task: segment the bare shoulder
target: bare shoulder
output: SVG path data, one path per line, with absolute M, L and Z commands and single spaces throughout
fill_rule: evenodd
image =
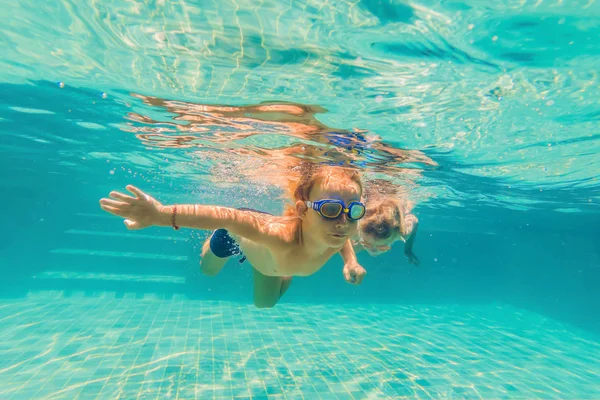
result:
M 301 228 L 299 219 L 295 217 L 285 216 L 272 216 L 268 226 L 269 226 L 270 235 L 277 239 L 280 244 L 285 245 L 295 244 L 299 242 L 299 236 Z
M 246 219 L 251 224 L 255 226 L 257 230 L 260 230 L 263 236 L 263 241 L 270 246 L 286 246 L 297 241 L 298 219 L 293 217 L 272 215 L 267 213 L 251 210 L 241 210 L 240 218 Z
M 405 239 L 406 239 L 411 236 L 415 228 L 418 223 L 418 221 L 417 217 L 413 214 L 406 214 L 404 220 L 404 230 L 403 235 Z
M 400 208 L 403 214 L 407 215 L 410 214 L 414 207 L 414 203 L 408 199 L 406 198 L 402 198 L 398 200 L 399 202 Z
M 413 214 L 406 214 L 405 216 L 405 220 L 410 223 L 413 224 L 419 223 L 418 222 L 418 218 Z

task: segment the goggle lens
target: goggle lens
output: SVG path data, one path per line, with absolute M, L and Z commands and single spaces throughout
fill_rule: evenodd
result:
M 337 218 L 341 213 L 343 209 L 342 205 L 338 203 L 326 203 L 321 206 L 320 211 L 323 216 L 327 218 Z

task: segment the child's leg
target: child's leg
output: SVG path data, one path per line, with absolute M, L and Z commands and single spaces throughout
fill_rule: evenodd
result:
M 289 277 L 282 277 L 281 289 L 280 294 L 280 298 L 288 289 L 291 283 L 292 278 L 291 276 Z
M 254 297 L 254 303 L 257 308 L 269 308 L 274 306 L 289 287 L 292 277 L 273 277 L 264 275 L 254 268 L 253 267 Z
M 202 250 L 200 266 L 202 273 L 211 276 L 218 274 L 227 261 L 229 257 L 235 254 L 239 254 L 239 248 L 237 244 L 229 235 L 227 231 L 223 229 L 219 229 L 214 231 L 210 238 L 205 241 Z
M 206 275 L 211 276 L 218 274 L 229 258 L 220 258 L 215 255 L 210 248 L 210 238 L 205 241 L 202 249 L 200 265 L 201 272 Z

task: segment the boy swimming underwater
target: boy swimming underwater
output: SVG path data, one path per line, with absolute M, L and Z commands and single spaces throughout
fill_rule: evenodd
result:
M 308 276 L 314 274 L 335 254 L 340 252 L 344 260 L 344 274 L 348 281 L 353 276 L 358 284 L 366 272 L 358 263 L 349 239 L 356 235 L 358 221 L 365 215 L 366 207 L 361 201 L 362 185 L 358 172 L 351 169 L 311 165 L 305 169 L 294 191 L 295 204 L 290 207 L 286 216 L 272 216 L 267 214 L 211 205 L 173 205 L 165 206 L 155 199 L 131 185 L 126 187 L 135 197 L 112 191 L 109 198 L 100 199 L 101 208 L 111 214 L 125 218 L 124 222 L 128 229 L 141 229 L 151 226 L 171 226 L 175 229 L 182 227 L 217 230 L 224 229 L 237 244 L 253 267 L 254 283 L 254 304 L 258 307 L 273 307 L 287 288 L 292 276 Z M 205 273 L 217 273 L 225 262 L 213 258 L 202 262 Z

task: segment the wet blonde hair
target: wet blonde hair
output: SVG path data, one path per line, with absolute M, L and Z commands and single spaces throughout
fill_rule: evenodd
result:
M 359 229 L 362 235 L 369 235 L 378 240 L 384 240 L 399 235 L 406 236 L 406 228 L 404 214 L 402 211 L 403 207 L 402 203 L 397 199 L 388 197 L 383 199 L 372 202 L 367 204 L 367 211 L 360 223 Z
M 296 178 L 289 181 L 288 190 L 288 199 L 292 199 L 294 203 L 288 203 L 284 212 L 285 216 L 298 218 L 295 240 L 299 243 L 303 242 L 301 222 L 296 213 L 295 202 L 300 201 L 308 201 L 312 190 L 319 181 L 329 176 L 335 176 L 342 179 L 346 179 L 357 184 L 362 192 L 362 183 L 360 175 L 357 170 L 346 168 L 324 166 L 307 162 L 302 162 L 295 170 Z
M 297 168 L 297 178 L 290 181 L 288 188 L 288 197 L 295 202 L 299 200 L 305 201 L 309 200 L 310 193 L 318 182 L 328 176 L 334 176 L 339 178 L 348 180 L 357 184 L 362 192 L 363 187 L 360 175 L 357 170 L 349 168 L 325 166 L 307 162 L 301 164 Z M 288 204 L 284 213 L 286 215 L 295 215 L 295 204 Z

